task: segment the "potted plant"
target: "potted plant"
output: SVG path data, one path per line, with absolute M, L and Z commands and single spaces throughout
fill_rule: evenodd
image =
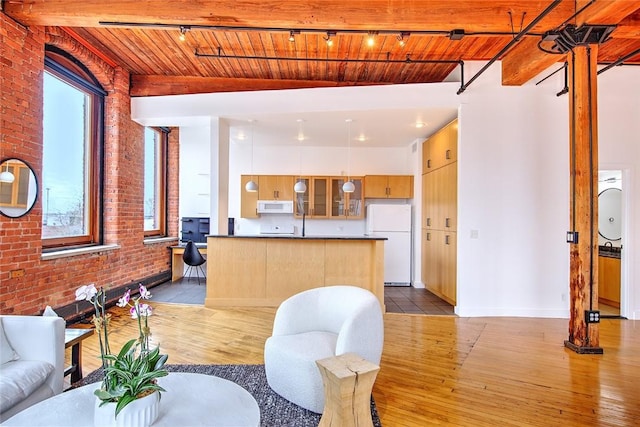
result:
M 87 300 L 93 304 L 95 311 L 93 320 L 99 340 L 104 378 L 100 387 L 94 392 L 97 398 L 95 411 L 95 425 L 135 425 L 148 426 L 157 418 L 160 392 L 165 391 L 158 383 L 157 379 L 168 374 L 164 366 L 169 356 L 160 354 L 159 346 L 151 350 L 149 343 L 150 331 L 147 318 L 152 315 L 152 307 L 139 301 L 152 298 L 150 292 L 140 283 L 139 288 L 139 295 L 131 298 L 131 292 L 128 288 L 116 305 L 120 307 L 129 307 L 130 316 L 138 322 L 139 338 L 128 341 L 116 355 L 110 352 L 108 328 L 111 315 L 106 312 L 106 295 L 104 289 L 97 290 L 93 284 L 80 287 L 76 292 L 76 300 Z

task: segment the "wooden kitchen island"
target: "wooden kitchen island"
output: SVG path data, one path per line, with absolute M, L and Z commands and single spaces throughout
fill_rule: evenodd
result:
M 369 290 L 377 296 L 384 311 L 384 237 L 310 237 L 273 235 L 275 236 L 207 236 L 207 283 L 205 306 L 211 308 L 233 306 L 263 306 L 276 307 L 285 299 L 301 291 L 317 287 L 344 284 L 358 286 Z

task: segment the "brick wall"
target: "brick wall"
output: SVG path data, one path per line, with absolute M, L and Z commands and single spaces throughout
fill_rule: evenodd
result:
M 35 207 L 26 215 L 20 218 L 0 217 L 0 314 L 39 314 L 46 305 L 61 308 L 73 302 L 75 289 L 81 285 L 91 283 L 111 289 L 140 282 L 152 282 L 157 278 L 166 276 L 170 269 L 170 255 L 167 247 L 177 242 L 144 244 L 143 223 L 143 127 L 130 120 L 129 73 L 125 70 L 111 67 L 59 29 L 47 28 L 24 28 L 0 14 L 0 66 L 0 158 L 15 157 L 25 160 L 35 171 L 39 183 L 42 175 L 42 76 L 44 68 L 44 44 L 48 43 L 65 50 L 85 64 L 108 92 L 105 109 L 104 231 L 106 243 L 119 244 L 119 249 L 42 261 L 41 233 L 42 229 L 42 191 L 39 192 Z M 178 236 L 178 131 L 172 130 L 169 140 L 169 173 L 168 180 L 169 202 L 169 236 Z M 24 277 L 11 278 L 10 271 L 23 269 Z

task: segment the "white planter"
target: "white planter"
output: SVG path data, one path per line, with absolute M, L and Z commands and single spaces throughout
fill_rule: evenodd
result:
M 158 391 L 139 399 L 135 400 L 124 407 L 117 417 L 115 417 L 115 403 L 110 403 L 100 406 L 101 401 L 97 398 L 95 399 L 94 420 L 94 427 L 149 427 L 157 419 L 159 412 L 159 407 L 160 395 Z

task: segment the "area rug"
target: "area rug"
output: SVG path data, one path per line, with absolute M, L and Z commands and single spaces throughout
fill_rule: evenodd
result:
M 168 372 L 184 372 L 211 375 L 226 379 L 236 383 L 244 388 L 253 395 L 259 405 L 261 416 L 261 426 L 266 427 L 284 426 L 295 427 L 313 427 L 318 426 L 321 416 L 298 406 L 292 403 L 275 393 L 269 386 L 266 380 L 264 365 L 166 365 Z M 92 383 L 102 380 L 102 370 L 96 370 L 88 375 L 78 382 L 73 384 L 73 388 Z M 372 420 L 375 427 L 381 427 L 381 425 L 375 404 L 372 397 L 371 405 Z

